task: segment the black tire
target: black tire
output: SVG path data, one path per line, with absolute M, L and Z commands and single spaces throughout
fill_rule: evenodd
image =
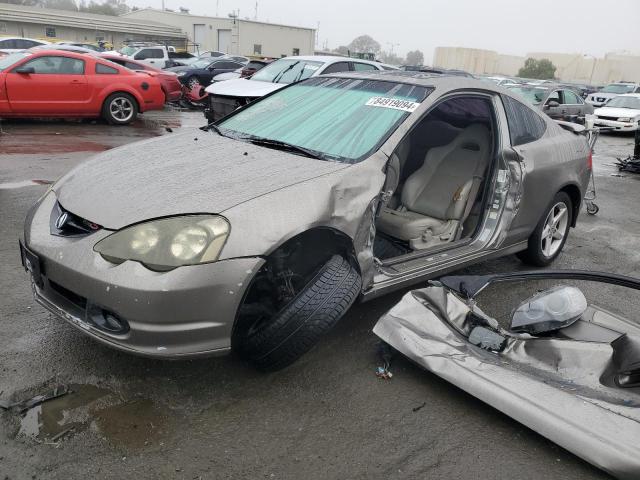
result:
M 132 122 L 137 118 L 138 112 L 138 106 L 134 97 L 127 93 L 121 92 L 117 92 L 110 95 L 103 104 L 102 111 L 103 118 L 109 123 L 113 125 L 126 125 Z M 119 105 L 123 107 L 122 111 L 119 111 L 116 107 Z
M 528 240 L 528 248 L 516 255 L 526 264 L 541 267 L 547 266 L 553 262 L 561 252 L 566 242 L 573 219 L 573 209 L 572 202 L 568 194 L 564 192 L 558 192 L 551 203 L 546 209 L 535 229 Z M 563 227 L 563 236 L 553 253 L 547 255 L 543 250 L 543 235 L 548 217 L 553 209 L 560 204 L 564 204 L 566 211 L 566 227 Z
M 314 346 L 324 334 L 328 332 L 348 310 L 360 293 L 362 282 L 358 271 L 350 261 L 339 255 L 335 255 L 325 263 L 304 288 L 265 325 L 256 331 L 245 335 L 239 341 L 238 349 L 243 356 L 248 359 L 259 369 L 265 371 L 273 371 L 281 369 L 291 364 Z

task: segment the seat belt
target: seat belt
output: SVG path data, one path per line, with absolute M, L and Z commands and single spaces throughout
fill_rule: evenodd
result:
M 467 203 L 464 210 L 459 222 L 458 228 L 453 241 L 460 239 L 462 235 L 463 231 L 463 227 L 464 223 L 470 214 L 474 204 L 481 184 L 484 178 L 479 176 L 474 176 L 473 179 L 472 185 L 467 198 Z

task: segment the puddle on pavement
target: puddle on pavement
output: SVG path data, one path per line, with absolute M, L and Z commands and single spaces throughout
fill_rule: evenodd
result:
M 44 443 L 54 443 L 77 433 L 90 429 L 114 446 L 133 449 L 139 449 L 148 444 L 155 443 L 166 434 L 168 417 L 157 409 L 151 400 L 145 399 L 125 400 L 111 390 L 91 385 L 68 385 L 71 393 L 45 402 L 27 411 L 20 419 L 19 436 L 25 436 Z

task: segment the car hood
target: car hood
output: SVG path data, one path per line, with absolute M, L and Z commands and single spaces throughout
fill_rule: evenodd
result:
M 222 82 L 212 84 L 205 89 L 207 93 L 218 95 L 236 97 L 245 97 L 258 98 L 285 87 L 288 84 L 266 82 L 240 78 L 242 79 L 229 80 Z
M 175 73 L 189 71 L 195 69 L 191 66 L 175 66 L 177 67 L 172 67 L 164 69 L 165 72 L 173 72 Z
M 622 118 L 635 117 L 640 115 L 640 110 L 636 109 L 624 108 L 608 107 L 604 107 L 595 110 L 594 114 L 601 116 L 606 116 Z
M 168 135 L 116 148 L 98 155 L 72 170 L 58 181 L 53 188 L 61 205 L 72 213 L 110 229 L 118 229 L 137 222 L 160 217 L 192 213 L 220 213 L 239 204 L 300 182 L 348 168 L 346 164 L 318 160 L 230 139 L 211 132 L 195 129 L 184 133 Z

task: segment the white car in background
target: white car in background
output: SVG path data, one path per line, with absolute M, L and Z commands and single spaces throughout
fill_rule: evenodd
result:
M 619 82 L 610 84 L 599 91 L 591 94 L 586 97 L 586 102 L 591 104 L 595 107 L 600 107 L 605 105 L 610 100 L 622 94 L 640 93 L 640 85 L 636 83 Z
M 0 51 L 8 53 L 12 53 L 28 49 L 33 47 L 50 44 L 50 42 L 46 41 L 28 38 L 18 37 L 0 37 Z
M 507 77 L 497 76 L 489 76 L 487 77 L 482 77 L 479 79 L 483 80 L 490 81 L 500 86 L 511 86 L 516 85 L 519 83 L 518 82 L 512 79 Z
M 280 89 L 289 84 L 322 74 L 334 73 L 350 71 L 368 71 L 385 69 L 381 63 L 377 62 L 338 56 L 292 56 L 277 60 L 257 72 L 250 79 L 242 78 L 213 83 L 205 89 L 209 96 L 209 106 L 205 111 L 205 115 L 209 121 L 217 121 L 240 107 L 258 98 Z
M 607 127 L 613 127 L 617 131 L 622 131 L 629 132 L 638 130 L 640 127 L 640 93 L 627 94 L 619 95 L 612 99 L 602 108 L 596 109 L 594 113 L 596 117 L 594 123 L 596 126 Z

